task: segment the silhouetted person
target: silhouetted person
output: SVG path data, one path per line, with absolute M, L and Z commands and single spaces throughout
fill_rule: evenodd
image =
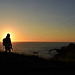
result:
M 3 39 L 3 46 L 5 46 L 5 52 L 9 51 L 10 54 L 12 48 L 13 51 L 12 46 L 10 36 L 9 32 L 6 37 L 6 38 Z

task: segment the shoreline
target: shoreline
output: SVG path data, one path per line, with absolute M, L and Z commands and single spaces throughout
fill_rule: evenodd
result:
M 6 73 L 6 72 L 9 73 L 10 71 L 10 74 L 13 70 L 14 73 L 21 73 L 22 72 L 24 74 L 29 72 L 32 73 L 30 72 L 35 73 L 33 72 L 38 73 L 36 72 L 40 73 L 40 72 L 44 74 L 45 73 L 52 74 L 50 73 L 56 72 L 58 75 L 59 71 L 61 73 L 63 73 L 63 71 L 67 73 L 71 72 L 71 73 L 75 72 L 75 54 L 74 56 L 73 53 L 74 51 L 75 53 L 75 44 L 71 43 L 67 46 L 61 47 L 61 49 L 57 49 L 57 51 L 60 53 L 58 54 L 53 58 L 49 59 L 44 59 L 37 56 L 31 55 L 25 55 L 21 54 L 11 53 L 0 52 L 0 71 Z M 71 53 L 72 53 L 72 54 L 70 54 L 68 57 L 68 53 Z M 67 61 L 64 59 L 69 59 Z M 74 61 L 72 61 L 73 59 Z

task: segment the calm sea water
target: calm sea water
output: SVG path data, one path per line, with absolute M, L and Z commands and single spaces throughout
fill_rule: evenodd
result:
M 50 52 L 49 51 L 53 49 L 61 48 L 62 46 L 66 46 L 70 43 L 68 42 L 13 42 L 12 45 L 14 50 L 12 52 L 21 54 L 25 54 L 34 55 L 45 58 L 51 58 L 53 57 L 58 53 L 54 50 Z M 3 51 L 4 51 L 4 50 L 1 42 L 0 44 L 0 50 Z

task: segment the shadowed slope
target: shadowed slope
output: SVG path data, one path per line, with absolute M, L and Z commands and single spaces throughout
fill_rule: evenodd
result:
M 50 60 L 52 59 L 49 60 L 43 59 L 36 56 L 26 56 L 12 53 L 8 54 L 10 53 L 5 54 L 7 53 L 0 52 L 0 70 L 3 72 L 13 72 L 11 71 L 15 72 L 19 72 L 17 73 L 21 72 L 25 73 L 23 72 L 29 72 L 27 71 L 32 72 L 38 72 L 36 71 L 41 72 L 39 71 L 43 72 L 43 71 L 47 72 L 51 71 L 64 70 L 73 70 L 73 67 L 75 67 L 74 62 L 73 64 L 69 63 L 62 62 L 57 60 L 52 60 L 54 59 Z
M 60 48 L 62 49 L 58 49 L 56 50 L 60 53 L 57 55 L 57 57 L 50 59 L 46 59 L 40 58 L 37 56 L 21 55 L 23 54 L 8 53 L 0 52 L 0 71 L 3 73 L 10 73 L 8 72 L 13 73 L 25 73 L 23 74 L 27 73 L 31 73 L 32 71 L 32 73 L 37 72 L 35 73 L 40 73 L 40 72 L 44 74 L 45 73 L 51 74 L 52 73 L 56 73 L 63 72 L 61 73 L 67 72 L 68 72 L 68 73 L 72 71 L 72 74 L 75 70 L 74 67 L 75 69 L 75 61 L 72 61 L 70 60 L 73 56 L 73 60 L 75 59 L 75 56 L 74 58 L 75 55 L 74 55 L 72 55 L 72 52 L 74 54 L 75 51 L 75 47 L 74 44 L 69 44 L 68 46 L 64 47 Z M 67 59 L 68 59 L 67 63 L 66 61 L 61 61 L 63 60 Z M 68 53 L 71 53 L 69 56 L 68 57 Z

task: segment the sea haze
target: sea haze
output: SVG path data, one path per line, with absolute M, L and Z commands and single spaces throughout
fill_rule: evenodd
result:
M 44 58 L 51 58 L 53 57 L 58 53 L 54 50 L 51 49 L 55 49 L 63 47 L 61 46 L 66 46 L 71 42 L 14 42 L 12 43 L 13 49 L 13 51 L 11 52 L 22 54 L 34 55 Z M 0 42 L 0 50 L 3 51 L 4 51 L 4 47 L 2 46 L 2 42 Z M 48 51 L 53 50 L 50 52 Z

